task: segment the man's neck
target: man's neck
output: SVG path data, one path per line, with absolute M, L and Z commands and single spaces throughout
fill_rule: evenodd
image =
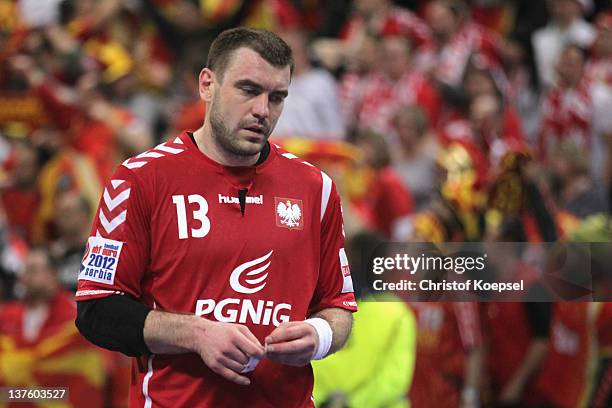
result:
M 193 133 L 196 144 L 201 152 L 214 161 L 222 165 L 230 167 L 253 166 L 257 163 L 260 153 L 250 156 L 240 156 L 229 153 L 216 143 L 212 135 L 212 130 L 209 124 L 205 123 L 204 125 Z

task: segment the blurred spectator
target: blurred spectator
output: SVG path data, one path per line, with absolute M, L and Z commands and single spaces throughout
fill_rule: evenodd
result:
M 483 317 L 487 341 L 486 351 L 487 383 L 491 396 L 491 402 L 494 406 L 505 407 L 521 406 L 525 404 L 524 396 L 529 394 L 532 381 L 537 374 L 547 354 L 552 314 L 552 304 L 544 301 L 549 297 L 548 289 L 537 280 L 538 271 L 524 260 L 529 247 L 518 244 L 526 241 L 527 237 L 520 219 L 512 216 L 505 216 L 498 226 L 489 229 L 486 236 L 487 270 L 496 273 L 498 281 L 523 279 L 527 290 L 526 295 L 533 299 L 537 298 L 541 302 L 531 302 L 525 303 L 497 301 L 482 304 Z
M 313 369 L 315 377 L 314 400 L 316 405 L 321 407 L 406 408 L 411 407 L 406 398 L 413 377 L 416 348 L 417 327 L 413 312 L 398 298 L 391 294 L 373 294 L 368 291 L 367 274 L 368 265 L 360 260 L 367 259 L 384 241 L 383 237 L 370 233 L 363 233 L 355 236 L 347 244 L 348 254 L 352 267 L 352 276 L 358 276 L 354 281 L 359 309 L 355 316 L 355 321 L 352 334 L 344 349 L 324 360 L 313 362 Z
M 41 128 L 32 135 L 33 141 L 48 159 L 43 166 L 38 176 L 38 185 L 41 197 L 41 204 L 35 220 L 32 233 L 32 243 L 47 243 L 57 236 L 55 221 L 57 215 L 55 211 L 56 199 L 61 192 L 72 191 L 77 191 L 85 197 L 92 209 L 96 208 L 102 189 L 99 176 L 93 163 L 90 159 L 65 145 L 64 139 L 57 130 L 49 128 Z
M 88 202 L 85 197 L 74 191 L 66 191 L 59 194 L 56 199 L 55 208 L 55 223 L 57 227 L 58 238 L 53 241 L 50 246 L 51 253 L 57 264 L 58 278 L 60 285 L 64 288 L 72 292 L 76 292 L 77 282 L 77 278 L 83 254 L 85 253 L 87 239 L 90 233 L 91 215 L 92 210 Z
M 571 141 L 567 141 L 560 144 L 554 148 L 550 164 L 552 178 L 551 182 L 560 208 L 566 210 L 582 219 L 595 214 L 608 212 L 609 208 L 608 198 L 605 189 L 594 181 L 589 172 L 588 154 L 581 148 Z
M 435 136 L 432 132 L 425 112 L 417 106 L 410 106 L 398 110 L 394 117 L 393 124 L 397 131 L 401 149 L 394 150 L 393 167 L 398 174 L 404 184 L 411 192 L 415 202 L 415 207 L 417 211 L 424 209 L 435 192 L 436 186 L 435 162 L 439 147 Z
M 9 226 L 7 217 L 1 202 L 0 203 L 0 308 L 3 301 L 13 300 L 15 296 L 15 286 L 17 279 L 17 275 L 23 268 L 27 250 L 27 245 L 23 238 L 13 232 Z
M 361 97 L 356 107 L 357 111 L 356 116 L 358 128 L 373 130 L 387 137 L 391 146 L 397 146 L 396 131 L 393 126 L 393 116 L 400 107 L 415 105 L 419 106 L 427 113 L 429 122 L 433 124 L 437 123 L 441 107 L 441 100 L 436 88 L 432 86 L 426 77 L 420 72 L 415 69 L 411 56 L 411 45 L 405 38 L 398 36 L 387 36 L 379 40 L 381 62 L 379 68 L 363 79 Z
M 557 77 L 556 85 L 548 91 L 542 104 L 540 124 L 538 138 L 538 145 L 541 157 L 546 160 L 551 148 L 563 141 L 569 140 L 590 152 L 591 146 L 591 136 L 593 121 L 593 103 L 591 89 L 591 83 L 584 73 L 585 54 L 582 49 L 574 45 L 566 45 L 562 50 L 556 65 Z
M 501 75 L 500 69 L 492 69 L 481 67 L 476 64 L 468 64 L 463 82 L 463 89 L 462 104 L 456 107 L 450 112 L 447 124 L 442 129 L 441 136 L 443 141 L 454 140 L 466 140 L 478 147 L 489 159 L 491 164 L 496 164 L 504 153 L 510 150 L 522 150 L 525 146 L 525 138 L 522 130 L 520 118 L 514 108 L 504 96 L 507 85 Z
M 358 128 L 358 109 L 363 97 L 368 76 L 377 68 L 377 65 L 382 57 L 378 45 L 378 39 L 370 35 L 364 35 L 361 40 L 356 54 L 347 60 L 345 70 L 340 79 L 339 94 L 342 117 L 347 128 L 347 133 L 350 134 Z
M 520 223 L 514 226 L 512 235 L 517 241 L 538 242 L 552 242 L 564 235 L 564 229 L 561 225 L 565 215 L 558 211 L 555 205 L 550 203 L 546 198 L 550 195 L 547 188 L 543 188 L 538 178 L 541 174 L 541 169 L 532 156 L 527 151 L 509 151 L 502 159 L 494 172 L 489 183 L 485 220 L 486 228 L 496 230 L 515 219 Z
M 48 252 L 41 248 L 35 248 L 28 253 L 26 264 L 21 276 L 24 297 L 22 301 L 0 305 L 0 368 L 0 385 L 14 388 L 53 387 L 69 387 L 69 400 L 66 406 L 73 407 L 104 407 L 106 398 L 111 396 L 104 392 L 108 374 L 105 360 L 109 358 L 109 353 L 90 344 L 78 334 L 74 321 L 76 317 L 76 308 L 71 294 L 59 289 L 56 273 Z M 8 405 L 12 407 L 24 406 L 22 402 Z
M 292 49 L 294 61 L 294 71 L 289 90 L 289 94 L 284 102 L 283 112 L 274 131 L 274 136 L 297 136 L 309 138 L 332 139 L 336 140 L 345 138 L 345 128 L 340 112 L 338 86 L 332 75 L 324 69 L 311 66 L 308 40 L 305 33 L 295 30 L 281 33 L 282 37 Z
M 432 198 L 428 207 L 416 214 L 411 221 L 412 226 L 410 240 L 414 241 L 439 242 L 450 242 L 473 241 L 481 239 L 483 231 L 482 213 L 486 202 L 486 180 L 488 176 L 488 163 L 482 152 L 471 142 L 464 140 L 456 140 L 444 143 L 436 158 L 436 193 Z
M 79 77 L 75 88 L 69 87 L 52 78 L 39 68 L 32 59 L 25 55 L 19 55 L 12 59 L 12 69 L 24 76 L 30 86 L 39 93 L 56 127 L 64 132 L 67 143 L 88 155 L 96 164 L 100 181 L 107 180 L 120 157 L 118 148 L 125 148 L 128 155 L 144 150 L 150 146 L 149 134 L 139 125 L 135 117 L 129 112 L 110 103 L 101 91 L 99 77 L 94 71 Z
M 407 237 L 410 230 L 410 217 L 414 209 L 414 205 L 411 193 L 401 181 L 398 175 L 391 166 L 391 158 L 389 148 L 383 137 L 375 133 L 366 131 L 359 133 L 355 141 L 357 145 L 363 152 L 363 160 L 360 166 L 347 174 L 349 185 L 349 196 L 352 204 L 371 227 L 389 238 L 399 240 Z
M 0 193 L 0 197 L 8 218 L 9 225 L 13 232 L 28 240 L 32 239 L 32 231 L 36 215 L 41 202 L 41 196 L 38 190 L 36 180 L 40 170 L 38 152 L 29 140 L 17 140 L 12 143 L 12 152 L 5 165 L 8 172 L 8 181 Z
M 538 112 L 538 103 L 536 91 L 533 87 L 533 80 L 531 71 L 529 67 L 525 48 L 518 38 L 513 37 L 506 39 L 503 45 L 503 67 L 508 84 L 504 92 L 508 103 L 512 105 L 517 111 L 521 122 L 520 126 L 527 137 L 533 136 L 537 130 Z
M 595 23 L 597 30 L 597 36 L 591 50 L 591 54 L 585 68 L 586 75 L 593 83 L 592 93 L 594 110 L 593 115 L 593 143 L 591 167 L 591 171 L 596 180 L 612 186 L 612 117 L 609 113 L 609 108 L 612 104 L 612 12 L 608 11 L 597 16 Z
M 582 406 L 588 397 L 593 378 L 592 364 L 596 352 L 594 338 L 594 326 L 597 315 L 596 311 L 598 307 L 596 303 L 578 302 L 563 302 L 554 304 L 551 325 L 550 336 L 548 346 L 549 351 L 537 376 L 532 382 L 532 392 L 526 396 L 526 406 L 551 406 L 563 408 L 574 408 Z
M 344 65 L 351 65 L 351 61 L 360 58 L 363 54 L 361 50 L 367 37 L 379 38 L 383 36 L 400 36 L 406 39 L 414 50 L 414 59 L 420 62 L 416 65 L 422 65 L 422 61 L 428 60 L 431 53 L 432 38 L 429 28 L 421 18 L 409 10 L 393 4 L 392 0 L 359 0 L 353 3 L 354 9 L 340 33 L 340 39 L 320 39 L 314 43 L 314 50 L 324 66 L 332 71 L 336 71 Z
M 556 77 L 555 72 L 557 63 L 564 47 L 570 44 L 576 44 L 583 48 L 588 48 L 595 38 L 595 31 L 591 24 L 584 20 L 583 16 L 592 5 L 591 0 L 554 0 L 547 2 L 551 17 L 548 25 L 535 31 L 532 37 L 532 41 L 536 66 L 540 82 L 545 89 L 555 84 Z
M 464 75 L 466 67 L 472 58 L 477 55 L 489 66 L 498 66 L 501 62 L 501 45 L 497 36 L 492 32 L 474 22 L 470 19 L 469 10 L 466 4 L 460 0 L 435 0 L 427 5 L 426 12 L 426 19 L 433 32 L 435 41 L 435 55 L 427 68 L 439 83 L 445 93 L 449 92 L 448 88 L 455 88 L 459 86 Z
M 395 5 L 389 0 L 358 0 L 354 2 L 354 12 L 347 23 L 341 36 L 347 41 L 351 41 L 367 32 L 376 35 L 399 35 L 407 38 L 410 42 L 416 48 L 430 45 L 431 39 L 431 34 L 426 24 L 415 14 L 409 10 Z
M 492 166 L 497 166 L 504 155 L 511 151 L 519 151 L 525 148 L 525 144 L 524 137 L 520 128 L 519 122 L 514 110 L 503 104 L 499 94 L 483 94 L 471 99 L 469 115 L 471 128 L 474 138 L 473 140 L 483 152 L 487 155 Z
M 411 302 L 410 305 L 417 317 L 418 336 L 417 345 L 416 372 L 410 392 L 411 408 L 475 408 L 480 406 L 480 391 L 483 362 L 482 333 L 477 303 L 471 302 L 443 303 L 439 302 Z

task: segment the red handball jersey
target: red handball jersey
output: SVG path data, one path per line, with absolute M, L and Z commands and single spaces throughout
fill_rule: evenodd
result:
M 212 161 L 201 152 L 186 132 L 179 137 L 125 161 L 116 171 L 104 189 L 83 260 L 76 299 L 81 300 L 126 293 L 150 307 L 170 312 L 195 314 L 208 319 L 246 325 L 261 342 L 282 322 L 303 320 L 317 311 L 334 306 L 355 312 L 356 308 L 349 268 L 344 248 L 343 227 L 339 196 L 330 178 L 318 169 L 272 144 L 266 161 L 255 167 L 226 167 Z M 242 386 L 231 383 L 211 371 L 196 354 L 156 355 L 134 359 L 129 406 L 190 407 L 312 407 L 313 374 L 310 367 L 290 367 L 264 359 L 249 375 L 252 385 Z M 239 199 L 239 190 L 246 193 L 243 213 Z
M 578 302 L 564 302 L 554 304 L 549 343 L 549 350 L 540 372 L 533 382 L 533 394 L 527 396 L 527 402 L 535 405 L 544 404 L 562 408 L 577 408 L 586 407 L 595 370 L 596 359 L 595 338 L 595 325 L 600 306 L 596 303 Z
M 481 346 L 483 342 L 478 306 L 476 302 L 458 302 L 454 303 L 434 302 L 411 302 L 410 306 L 417 316 L 418 327 L 417 352 L 415 367 L 415 374 L 409 396 L 412 408 L 451 408 L 460 406 L 460 395 L 464 380 L 465 360 L 466 353 L 472 348 Z

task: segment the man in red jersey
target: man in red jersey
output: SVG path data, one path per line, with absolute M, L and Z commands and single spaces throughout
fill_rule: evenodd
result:
M 347 339 L 356 307 L 348 263 L 345 254 L 340 200 L 334 185 L 328 175 L 267 141 L 281 113 L 291 76 L 292 60 L 290 48 L 273 33 L 239 27 L 220 34 L 210 47 L 207 65 L 199 75 L 199 94 L 207 105 L 204 125 L 192 134 L 187 132 L 121 164 L 105 188 L 83 258 L 76 297 L 79 302 L 78 328 L 93 343 L 134 356 L 130 406 L 215 407 L 312 407 L 313 377 L 309 362 L 339 350 Z

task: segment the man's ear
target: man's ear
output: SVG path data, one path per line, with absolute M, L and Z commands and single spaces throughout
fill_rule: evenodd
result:
M 215 76 L 214 72 L 207 68 L 203 68 L 199 75 L 199 93 L 200 97 L 204 102 L 209 103 L 212 101 L 214 90 L 214 82 Z

